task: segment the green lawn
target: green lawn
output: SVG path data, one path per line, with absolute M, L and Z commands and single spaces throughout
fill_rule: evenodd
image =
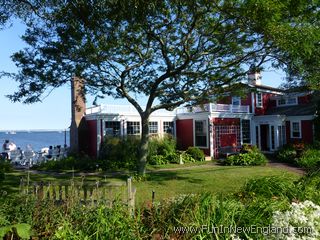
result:
M 192 168 L 178 169 L 172 168 L 169 170 L 160 169 L 162 170 L 148 173 L 148 181 L 134 182 L 134 186 L 137 188 L 136 200 L 138 204 L 151 203 L 152 191 L 155 191 L 155 200 L 158 201 L 162 199 L 175 196 L 181 194 L 186 194 L 204 192 L 209 192 L 217 194 L 229 194 L 238 191 L 245 183 L 248 179 L 261 176 L 283 175 L 287 175 L 291 176 L 293 180 L 300 177 L 298 173 L 289 172 L 285 169 L 266 166 L 245 167 L 229 166 L 220 166 L 204 164 L 205 165 L 196 165 Z M 27 172 L 16 171 L 11 173 L 7 174 L 6 179 L 2 184 L 1 188 L 9 193 L 18 192 L 19 188 L 20 177 L 27 179 Z M 30 182 L 39 181 L 49 182 L 47 181 L 69 183 L 73 176 L 55 176 L 43 174 L 30 174 Z M 101 175 L 99 176 L 85 176 L 85 182 L 95 183 L 97 180 L 108 183 L 119 182 L 124 182 L 127 176 L 111 177 Z M 73 179 L 81 183 L 81 176 L 78 176 Z
M 152 197 L 152 191 L 155 191 L 155 199 L 159 200 L 181 194 L 185 194 L 205 192 L 209 192 L 217 194 L 227 194 L 236 192 L 243 186 L 248 179 L 261 176 L 267 176 L 284 175 L 292 177 L 293 180 L 298 179 L 300 175 L 283 169 L 265 166 L 246 167 L 228 166 L 214 166 L 210 167 L 190 169 L 183 169 L 157 172 L 151 173 L 148 181 L 136 183 L 137 191 L 137 200 L 139 203 L 150 202 Z

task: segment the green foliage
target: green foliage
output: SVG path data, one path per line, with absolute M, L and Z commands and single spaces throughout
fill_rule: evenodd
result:
M 268 162 L 267 161 L 266 157 L 262 154 L 260 150 L 254 146 L 253 147 L 249 147 L 245 145 L 244 147 L 239 154 L 236 154 L 228 156 L 226 160 L 224 162 L 225 165 L 238 165 L 242 166 L 259 165 L 264 165 Z
M 0 158 L 0 182 L 2 182 L 5 178 L 5 173 L 8 172 L 12 170 L 12 167 L 10 163 L 6 160 L 4 160 Z
M 320 186 L 320 169 L 316 170 L 318 171 L 309 172 L 304 176 L 297 182 L 297 186 L 299 195 L 299 199 L 304 200 L 310 200 L 319 205 L 320 205 L 320 190 L 319 192 Z
M 241 192 L 241 197 L 247 197 L 251 198 L 259 196 L 267 198 L 286 198 L 290 201 L 296 197 L 298 192 L 294 183 L 293 183 L 292 179 L 285 176 L 272 176 L 268 177 L 263 177 L 251 179 L 246 183 Z
M 307 150 L 303 152 L 301 156 L 297 161 L 298 165 L 308 170 L 310 170 L 320 168 L 320 150 L 318 149 L 307 149 Z
M 51 160 L 44 162 L 43 162 L 38 165 L 34 165 L 31 169 L 50 171 L 73 170 L 89 171 L 93 171 L 99 168 L 99 162 L 96 160 L 84 154 L 78 154 L 76 155 L 72 155 L 60 160 Z
M 276 153 L 276 158 L 281 162 L 291 163 L 295 163 L 295 159 L 297 156 L 297 152 L 293 145 L 292 144 L 288 144 L 280 148 Z
M 31 227 L 29 224 L 25 224 L 21 223 L 23 224 L 18 224 L 2 227 L 0 227 L 0 238 L 4 238 L 5 239 L 9 238 L 13 239 L 13 237 L 17 237 L 23 239 L 30 239 L 31 235 Z
M 197 147 L 188 147 L 187 151 L 186 149 L 186 154 L 188 154 L 196 161 L 204 161 L 205 159 L 205 155 L 202 150 Z
M 101 146 L 99 157 L 99 165 L 102 169 L 106 170 L 129 169 L 136 169 L 138 159 L 139 139 L 135 137 L 120 138 L 118 137 L 107 137 L 104 142 Z
M 171 137 L 165 137 L 161 138 L 157 137 L 153 137 L 149 142 L 148 149 L 148 155 L 147 160 L 149 164 L 154 165 L 162 165 L 170 163 L 179 163 L 179 156 L 176 152 L 176 141 Z
M 9 196 L 0 199 L 0 231 L 5 229 L 6 233 L 13 225 L 18 226 L 23 223 L 32 228 L 31 237 L 42 239 L 166 239 L 232 239 L 236 236 L 226 231 L 218 233 L 211 227 L 218 226 L 246 227 L 250 226 L 265 227 L 272 223 L 272 217 L 275 211 L 284 211 L 288 209 L 291 201 L 301 201 L 308 198 L 319 205 L 320 198 L 319 193 L 320 179 L 319 173 L 309 174 L 296 183 L 286 176 L 278 177 L 262 177 L 249 180 L 239 193 L 223 197 L 208 193 L 181 195 L 171 198 L 167 198 L 160 202 L 155 202 L 150 206 L 137 207 L 134 216 L 130 215 L 127 206 L 117 199 L 112 204 L 103 202 L 91 205 L 79 204 L 71 198 L 57 205 L 52 201 L 46 200 L 40 201 L 30 198 L 26 199 L 25 196 Z M 243 239 L 264 239 L 263 233 L 246 232 L 248 233 L 239 233 L 239 237 Z M 204 231 L 186 231 L 186 229 L 201 229 Z M 145 181 L 137 175 L 135 181 Z

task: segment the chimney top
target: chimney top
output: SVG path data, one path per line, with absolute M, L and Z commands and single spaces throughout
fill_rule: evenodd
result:
M 248 75 L 248 83 L 254 85 L 261 85 L 261 69 L 258 67 L 256 67 L 252 65 L 249 70 Z

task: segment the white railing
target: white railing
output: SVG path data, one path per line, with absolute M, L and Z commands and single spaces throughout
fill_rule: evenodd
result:
M 223 104 L 219 104 L 209 103 L 211 104 L 206 104 L 202 106 L 186 107 L 177 108 L 176 111 L 177 114 L 198 113 L 201 112 L 218 112 L 237 113 L 249 113 L 249 106 L 247 105 L 241 105 Z
M 139 115 L 138 111 L 132 106 L 130 105 L 100 105 L 98 106 L 86 108 L 86 115 L 95 114 L 110 114 L 129 115 Z M 152 115 L 173 115 L 176 114 L 172 111 L 168 111 L 164 109 L 160 109 L 152 113 Z M 143 109 L 146 107 L 142 106 L 142 110 Z

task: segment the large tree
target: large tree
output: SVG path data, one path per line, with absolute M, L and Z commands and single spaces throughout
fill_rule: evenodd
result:
M 285 66 L 292 55 L 290 41 L 294 40 L 293 33 L 299 34 L 309 28 L 300 23 L 310 22 L 310 32 L 315 33 L 309 38 L 300 37 L 297 41 L 302 44 L 309 44 L 311 52 L 316 42 L 316 32 L 309 18 L 299 17 L 315 13 L 307 10 L 313 7 L 314 2 L 306 3 L 302 1 L 248 0 L 174 0 L 154 1 L 133 0 L 129 1 L 95 0 L 60 1 L 54 0 L 54 4 L 41 10 L 41 20 L 36 18 L 28 23 L 28 28 L 23 38 L 29 47 L 13 55 L 13 58 L 20 70 L 18 74 L 11 75 L 20 83 L 18 91 L 9 97 L 14 101 L 32 102 L 39 101 L 42 94 L 66 83 L 74 76 L 86 79 L 86 90 L 99 96 L 111 95 L 115 98 L 126 98 L 137 110 L 141 117 L 142 129 L 140 149 L 139 173 L 144 174 L 145 170 L 149 132 L 148 121 L 152 112 L 161 109 L 173 109 L 187 102 L 193 104 L 209 101 L 212 96 L 218 96 L 226 87 L 242 80 L 246 75 L 249 66 L 253 64 L 258 68 L 268 61 L 272 61 L 276 67 Z M 141 106 L 137 100 L 141 95 L 147 98 L 145 107 Z M 284 39 L 280 34 L 286 34 Z M 296 59 L 300 59 L 298 53 Z

